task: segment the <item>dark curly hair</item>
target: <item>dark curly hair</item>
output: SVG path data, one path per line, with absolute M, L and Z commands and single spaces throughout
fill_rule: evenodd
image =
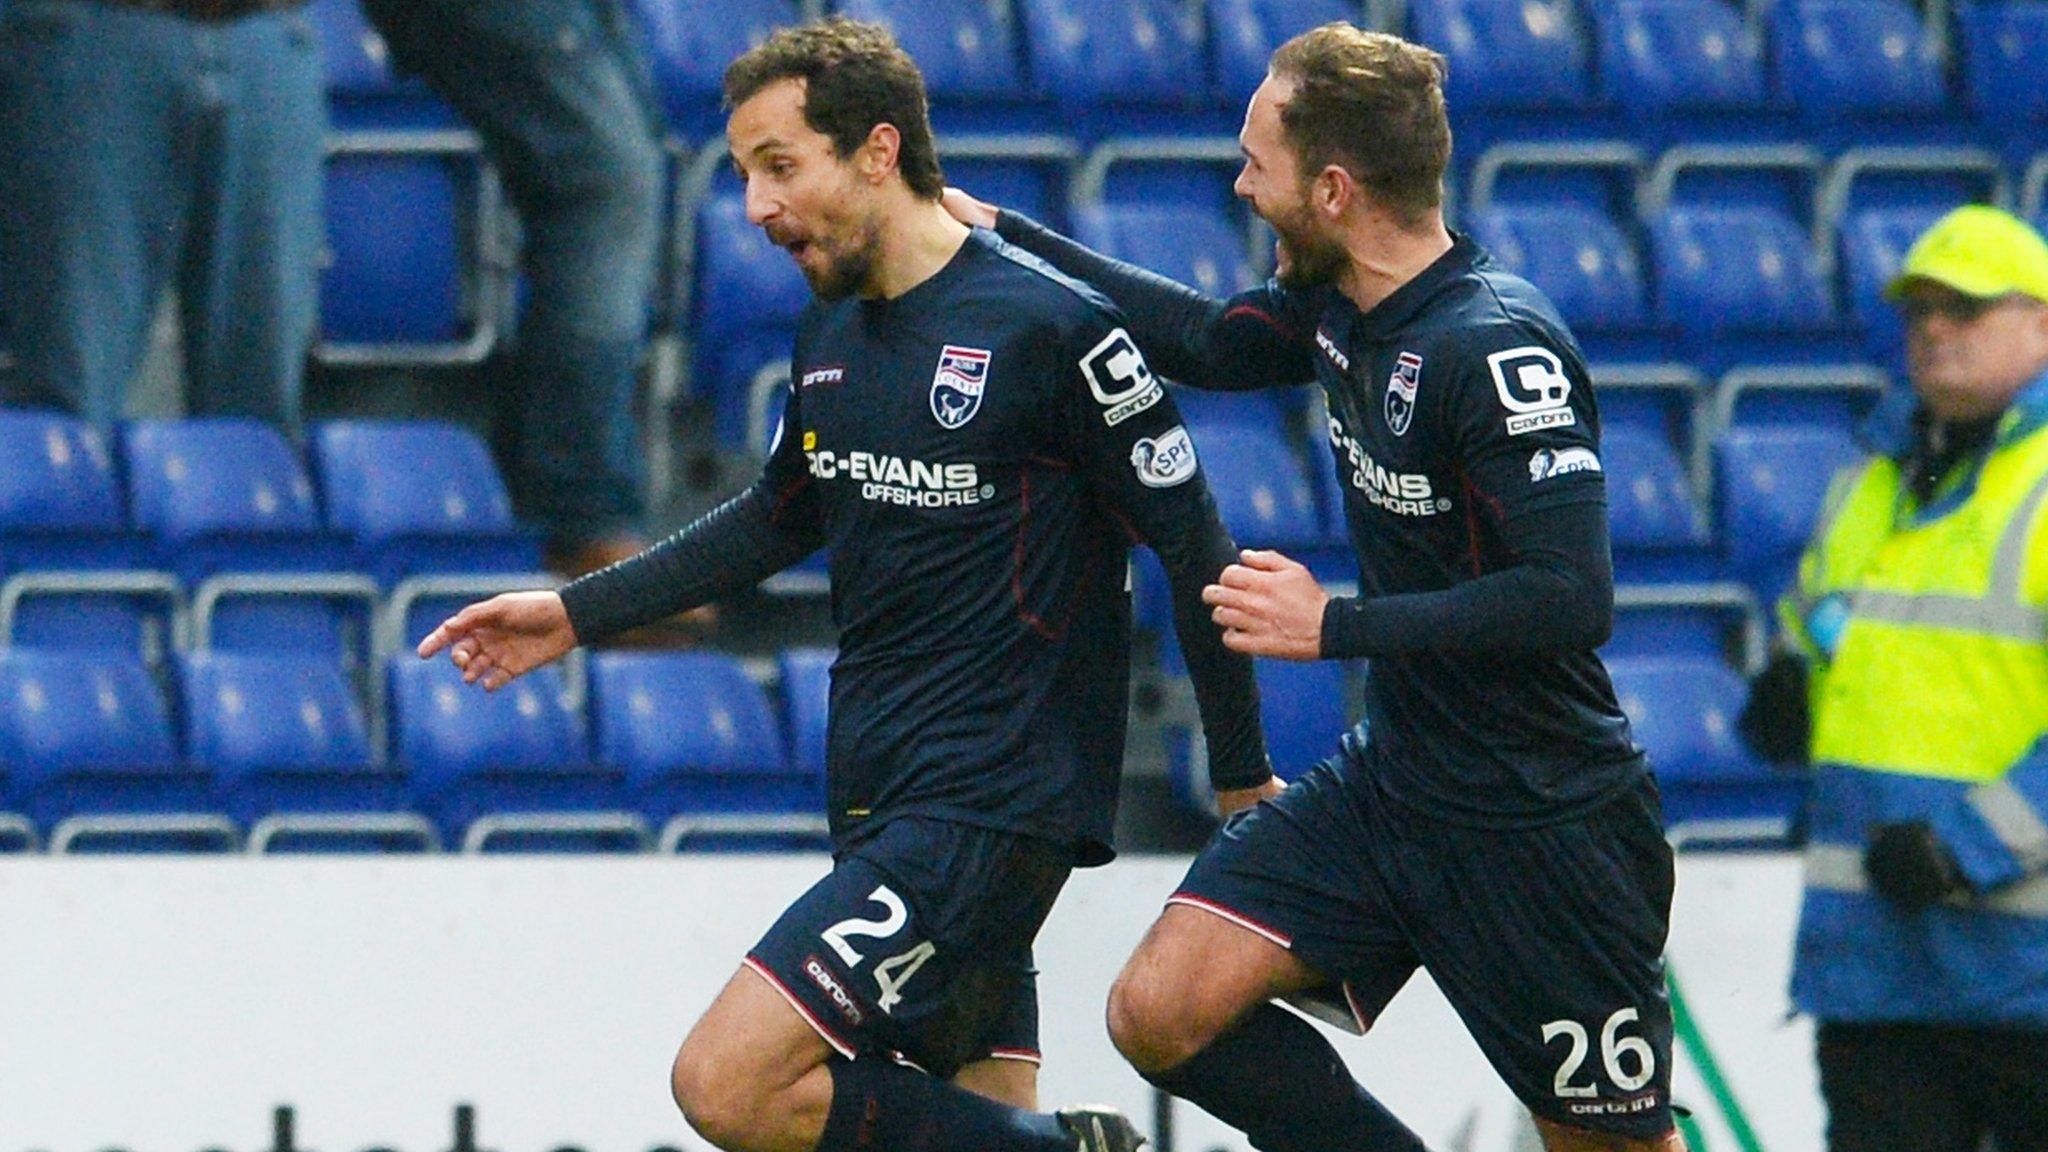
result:
M 865 142 L 876 125 L 888 122 L 896 128 L 900 137 L 899 170 L 914 195 L 937 201 L 946 184 L 938 162 L 923 78 L 915 63 L 882 25 L 837 16 L 777 30 L 769 39 L 738 57 L 726 70 L 723 83 L 725 106 L 733 109 L 772 84 L 788 78 L 805 82 L 804 119 L 808 126 L 831 139 L 836 154 L 844 161 Z

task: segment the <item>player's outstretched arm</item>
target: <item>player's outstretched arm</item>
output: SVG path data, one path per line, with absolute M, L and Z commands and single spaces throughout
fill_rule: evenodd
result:
M 1315 376 L 1311 340 L 1321 299 L 1310 294 L 1289 293 L 1269 284 L 1228 299 L 1213 297 L 1144 268 L 1103 255 L 1020 214 L 991 205 L 957 189 L 947 189 L 941 202 L 961 222 L 998 231 L 1000 237 L 1108 296 L 1127 317 L 1130 334 L 1155 368 L 1169 378 L 1201 389 L 1252 390 L 1307 383 Z
M 418 646 L 418 655 L 425 660 L 446 649 L 453 663 L 462 670 L 464 683 L 481 683 L 488 690 L 500 689 L 519 676 L 560 657 L 576 646 L 577 636 L 559 594 L 553 591 L 531 591 L 501 594 L 486 601 L 470 604 L 435 628 Z

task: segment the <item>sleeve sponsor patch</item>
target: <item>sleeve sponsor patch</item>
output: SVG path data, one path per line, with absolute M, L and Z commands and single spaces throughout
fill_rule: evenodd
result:
M 1509 413 L 1504 425 L 1509 435 L 1518 435 L 1544 429 L 1576 425 L 1576 414 L 1568 407 L 1572 384 L 1564 372 L 1562 361 L 1552 350 L 1539 346 L 1524 346 L 1492 353 L 1486 360 L 1500 401 Z
M 1081 359 L 1080 364 L 1094 399 L 1102 406 L 1105 423 L 1112 427 L 1156 405 L 1164 396 L 1164 388 L 1150 370 L 1138 348 L 1122 327 L 1111 331 Z
M 1193 443 L 1184 426 L 1177 425 L 1155 438 L 1142 438 L 1133 445 L 1130 460 L 1138 479 L 1147 487 L 1162 488 L 1177 486 L 1192 478 L 1198 470 L 1197 457 Z
M 1559 449 L 1545 448 L 1536 450 L 1528 462 L 1531 483 L 1540 482 L 1556 476 L 1580 472 L 1601 472 L 1602 468 L 1599 460 L 1591 449 L 1576 446 Z

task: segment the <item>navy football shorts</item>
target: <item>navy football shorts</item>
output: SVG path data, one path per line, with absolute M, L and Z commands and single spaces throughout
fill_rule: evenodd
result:
M 867 1053 L 892 1055 L 948 1080 L 965 1064 L 987 1057 L 1038 1061 L 1038 1015 L 1031 945 L 1071 869 L 1072 850 L 1051 841 L 912 815 L 899 818 L 838 858 L 832 871 L 789 907 L 748 955 L 744 964 L 770 981 L 832 1048 L 848 1058 Z
M 1170 902 L 1206 909 L 1287 948 L 1331 982 L 1362 1033 L 1419 966 L 1427 969 L 1500 1075 L 1536 1116 L 1569 1126 L 1648 1139 L 1670 1130 L 1669 1089 L 1673 1029 L 1662 960 L 1675 874 L 1654 783 L 1646 775 L 1638 784 L 1572 819 L 1538 828 L 1492 829 L 1448 823 L 1397 805 L 1366 777 L 1365 766 L 1342 756 L 1324 761 L 1274 800 L 1231 819 L 1196 861 Z

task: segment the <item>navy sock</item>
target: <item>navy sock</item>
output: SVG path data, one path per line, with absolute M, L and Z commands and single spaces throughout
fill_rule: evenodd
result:
M 1233 1029 L 1181 1064 L 1165 1072 L 1145 1075 L 1153 1085 L 1187 1100 L 1240 1131 L 1262 1152 L 1426 1152 L 1422 1141 L 1356 1082 L 1334 1049 L 1312 1025 L 1276 1005 L 1263 1004 Z
M 833 1080 L 833 1098 L 817 1152 L 1075 1152 L 1076 1140 L 1052 1115 L 1023 1110 L 994 1101 L 879 1056 L 852 1060 L 832 1059 L 826 1064 Z

